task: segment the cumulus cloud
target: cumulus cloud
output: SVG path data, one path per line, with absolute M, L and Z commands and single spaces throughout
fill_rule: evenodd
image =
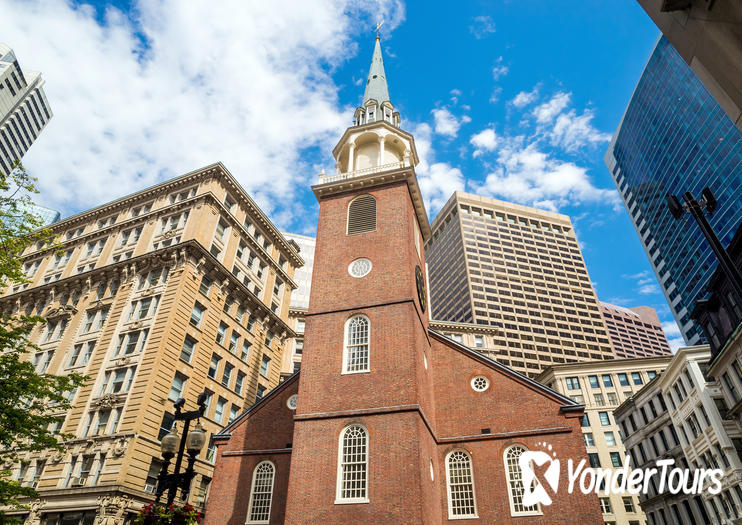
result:
M 586 202 L 599 202 L 613 204 L 618 203 L 618 196 L 615 190 L 599 189 L 591 183 L 586 169 L 571 162 L 558 159 L 540 149 L 537 143 L 524 144 L 524 136 L 513 139 L 508 139 L 498 151 L 497 164 L 495 170 L 488 174 L 480 190 L 493 195 L 499 195 L 511 201 L 556 211 L 561 206 Z
M 3 39 L 13 46 L 23 67 L 41 71 L 54 116 L 24 160 L 27 168 L 39 178 L 44 203 L 70 212 L 91 207 L 191 170 L 221 160 L 267 211 L 282 217 L 296 191 L 310 183 L 302 173 L 315 173 L 316 164 L 333 162 L 326 154 L 348 123 L 352 110 L 338 103 L 338 89 L 327 72 L 358 51 L 351 38 L 361 20 L 371 25 L 381 12 L 388 32 L 404 19 L 404 8 L 399 0 L 379 0 L 365 5 L 355 1 L 319 0 L 309 3 L 296 0 L 279 3 L 230 0 L 219 3 L 140 0 L 134 5 L 137 19 L 131 19 L 109 6 L 101 23 L 90 6 L 76 6 L 65 0 L 0 0 Z
M 495 32 L 496 28 L 494 23 L 490 16 L 477 16 L 472 19 L 472 22 L 469 28 L 470 33 L 474 35 L 476 39 L 482 39 Z
M 534 87 L 530 92 L 520 91 L 509 103 L 517 108 L 521 109 L 531 104 L 537 100 L 538 96 L 538 87 Z
M 553 145 L 558 146 L 568 151 L 575 151 L 579 148 L 588 145 L 593 145 L 611 141 L 611 134 L 602 132 L 592 126 L 592 120 L 595 114 L 590 110 L 585 110 L 581 115 L 577 115 L 574 109 L 568 112 L 560 114 L 557 118 L 550 134 L 551 141 Z
M 509 71 L 509 67 L 503 63 L 503 58 L 501 55 L 497 60 L 495 65 L 493 66 L 492 71 L 493 79 L 496 81 L 501 77 L 506 75 Z
M 685 345 L 684 338 L 683 340 L 682 334 L 676 322 L 674 321 L 667 321 L 662 323 L 662 328 L 664 332 L 673 353 L 677 352 L 678 348 Z
M 432 142 L 433 130 L 426 122 L 413 127 L 413 133 L 420 162 L 416 168 L 418 180 L 425 201 L 427 212 L 433 216 L 440 209 L 455 191 L 463 191 L 465 186 L 464 177 L 461 170 L 443 162 L 436 162 Z
M 438 108 L 431 111 L 434 118 L 434 128 L 436 133 L 450 137 L 456 137 L 462 124 L 470 122 L 471 118 L 465 115 L 459 118 L 454 115 L 446 108 Z
M 497 145 L 497 136 L 494 130 L 487 128 L 480 132 L 471 136 L 470 143 L 474 146 L 475 150 L 473 156 L 476 157 L 487 151 L 493 151 Z
M 635 281 L 635 288 L 637 292 L 642 295 L 647 295 L 660 294 L 661 290 L 654 275 L 648 270 L 647 270 L 634 274 L 625 274 L 621 277 L 625 279 Z
M 571 93 L 558 92 L 550 100 L 535 107 L 532 113 L 536 119 L 538 123 L 543 124 L 551 122 L 558 115 L 570 104 Z

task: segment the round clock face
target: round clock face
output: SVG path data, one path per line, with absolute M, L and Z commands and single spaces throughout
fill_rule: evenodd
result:
M 425 284 L 422 271 L 420 266 L 416 266 L 415 270 L 416 284 L 419 303 L 422 311 L 425 312 L 426 310 L 426 301 Z

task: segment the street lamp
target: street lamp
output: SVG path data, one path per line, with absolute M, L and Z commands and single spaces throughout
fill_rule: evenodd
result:
M 175 500 L 177 489 L 181 488 L 181 500 L 187 501 L 192 480 L 195 475 L 194 468 L 196 458 L 206 442 L 206 434 L 198 420 L 195 427 L 189 432 L 190 421 L 199 419 L 205 411 L 206 392 L 202 392 L 197 399 L 198 409 L 190 411 L 180 412 L 186 401 L 182 397 L 174 403 L 175 410 L 174 421 L 184 421 L 183 436 L 178 436 L 175 422 L 169 433 L 162 438 L 161 445 L 161 451 L 164 461 L 157 481 L 156 502 L 158 502 L 164 492 L 168 490 L 167 505 L 171 505 Z M 185 449 L 188 453 L 188 462 L 185 472 L 179 473 Z M 176 458 L 173 474 L 168 474 L 169 463 L 175 456 Z
M 698 224 L 702 232 L 719 260 L 720 267 L 732 285 L 734 292 L 742 302 L 742 275 L 722 245 L 705 216 L 703 208 L 705 208 L 707 213 L 710 217 L 716 209 L 717 201 L 709 187 L 703 189 L 701 193 L 702 197 L 700 202 L 694 198 L 690 192 L 683 193 L 683 199 L 686 204 L 682 204 L 676 195 L 667 194 L 667 205 L 673 217 L 677 220 L 681 218 L 684 211 L 688 211 Z

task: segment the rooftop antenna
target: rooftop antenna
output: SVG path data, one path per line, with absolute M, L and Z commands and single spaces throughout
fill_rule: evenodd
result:
M 384 24 L 383 18 L 376 26 L 375 30 L 376 34 L 376 39 L 380 39 L 379 34 L 381 26 Z

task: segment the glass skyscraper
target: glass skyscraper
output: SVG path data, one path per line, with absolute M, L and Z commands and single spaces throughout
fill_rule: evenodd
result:
M 705 340 L 702 330 L 689 318 L 695 299 L 704 293 L 705 287 L 718 262 L 698 227 L 687 213 L 682 220 L 674 220 L 666 204 L 666 194 L 671 193 L 679 197 L 688 190 L 699 199 L 702 188 L 709 186 L 718 200 L 718 207 L 709 221 L 725 247 L 742 221 L 742 133 L 732 122 L 666 38 L 661 37 L 647 64 L 605 156 L 605 160 L 687 344 L 695 344 Z

